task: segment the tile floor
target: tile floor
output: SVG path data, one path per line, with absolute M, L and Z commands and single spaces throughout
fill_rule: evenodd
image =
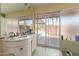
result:
M 62 54 L 60 50 L 52 48 L 42 47 L 37 47 L 36 51 L 33 53 L 33 56 L 62 56 Z

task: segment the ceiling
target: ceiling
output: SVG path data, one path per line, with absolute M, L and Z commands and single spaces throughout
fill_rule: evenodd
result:
M 25 9 L 26 8 L 28 8 L 28 6 L 37 7 L 43 5 L 41 6 L 46 5 L 49 3 L 29 3 L 31 4 L 27 3 L 26 2 L 26 6 L 24 3 L 1 3 L 1 13 L 9 13 L 14 12 Z
M 64 10 L 61 12 L 61 15 L 77 15 L 78 14 L 79 16 L 79 9 L 77 7 L 76 9 L 72 9 Z
M 38 7 L 38 8 L 42 6 L 44 7 L 50 4 L 51 3 L 26 3 L 26 6 L 25 3 L 1 3 L 1 13 L 6 13 L 4 14 L 11 13 L 18 11 L 27 9 L 29 5 L 30 6 L 35 7 L 35 8 Z M 77 9 L 71 9 L 73 10 L 69 9 L 71 10 L 63 10 L 62 13 L 63 14 L 67 15 L 72 14 L 78 13 L 79 11 L 79 9 L 75 10 Z M 60 15 L 58 14 L 54 13 L 56 14 L 49 14 L 53 16 L 56 15 Z M 59 6 L 56 4 L 52 4 L 51 6 L 52 8 L 52 5 L 57 6 L 55 5 Z M 60 3 L 60 5 L 61 5 L 61 4 Z M 62 3 L 62 5 L 63 5 L 63 4 Z M 67 5 L 67 4 L 66 3 L 66 5 Z M 46 15 L 46 14 L 45 13 L 45 15 Z M 47 13 L 47 15 L 48 15 L 48 14 Z

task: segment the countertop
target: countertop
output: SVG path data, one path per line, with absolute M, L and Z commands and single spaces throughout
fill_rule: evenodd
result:
M 29 35 L 23 36 L 14 37 L 6 38 L 1 38 L 2 41 L 18 41 L 27 40 L 31 40 L 32 37 L 33 39 L 33 34 Z

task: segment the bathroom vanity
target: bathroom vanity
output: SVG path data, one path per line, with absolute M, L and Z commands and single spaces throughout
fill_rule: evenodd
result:
M 6 39 L 2 39 L 1 42 L 2 40 L 2 44 L 0 46 L 2 48 L 2 52 L 0 52 L 0 55 L 11 56 L 31 56 L 33 51 L 36 49 L 36 42 L 35 35 L 27 35 L 26 37 L 22 36 L 24 37 L 20 36 L 22 37 L 17 37 Z

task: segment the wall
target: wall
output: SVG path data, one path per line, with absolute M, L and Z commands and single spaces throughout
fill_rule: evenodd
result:
M 64 37 L 70 37 L 71 38 L 76 36 L 74 35 L 79 35 L 79 12 L 76 12 L 78 13 L 67 15 L 69 14 L 61 16 L 61 35 L 64 35 Z
M 7 25 L 6 29 L 8 30 L 6 30 L 8 35 L 9 32 L 13 32 L 17 33 L 19 28 L 18 24 L 18 20 L 14 18 L 7 18 L 9 19 L 5 19 L 7 20 L 6 25 Z
M 0 29 L 1 27 L 1 14 L 0 16 Z M 1 28 L 0 30 L 0 37 L 1 35 Z
M 6 24 L 5 23 L 6 21 L 2 16 L 0 20 L 1 22 L 1 28 L 0 26 L 1 33 L 1 37 L 6 31 Z
M 8 36 L 9 32 L 15 32 L 15 34 L 18 30 L 18 20 L 13 18 L 5 18 L 1 17 L 1 29 L 0 27 L 1 32 L 1 36 L 4 36 L 6 33 Z

